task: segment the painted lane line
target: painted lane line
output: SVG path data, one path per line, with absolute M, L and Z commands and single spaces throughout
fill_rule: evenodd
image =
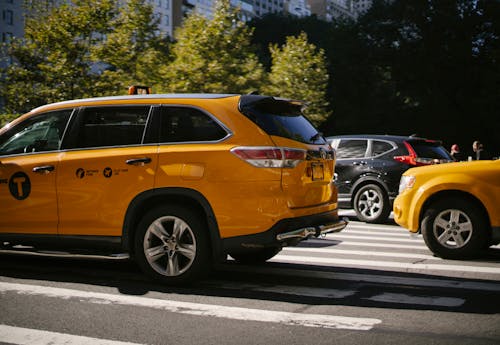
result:
M 33 329 L 8 326 L 6 325 L 0 325 L 0 338 L 3 343 L 6 343 L 20 345 L 44 345 L 48 344 L 59 345 L 86 345 L 90 344 L 95 345 L 140 345 L 135 343 L 109 340 L 67 334 L 55 332 L 37 330 Z
M 495 267 L 475 266 L 461 266 L 437 264 L 413 263 L 395 262 L 368 260 L 345 259 L 331 258 L 323 258 L 307 256 L 295 256 L 283 254 L 279 254 L 269 261 L 275 262 L 298 263 L 306 263 L 328 265 L 353 265 L 374 267 L 397 268 L 409 270 L 434 270 L 451 271 L 496 274 L 500 275 L 500 268 Z
M 290 268 L 262 267 L 235 265 L 231 265 L 227 270 L 248 273 L 280 275 L 288 277 L 312 279 L 323 279 L 347 281 L 359 282 L 373 284 L 387 284 L 393 286 L 397 285 L 417 287 L 425 287 L 451 289 L 483 291 L 500 292 L 500 283 L 496 282 L 482 282 L 458 280 L 421 278 L 401 277 L 390 275 L 380 275 L 351 273 L 333 272 L 309 270 Z
M 347 233 L 344 233 L 340 232 L 342 233 L 337 233 L 331 238 L 338 239 L 336 238 L 345 239 L 352 239 L 373 240 L 371 241 L 376 240 L 381 242 L 385 241 L 390 242 L 411 242 L 413 243 L 420 242 L 418 239 L 411 238 L 409 235 L 407 238 L 378 238 L 374 236 L 365 236 L 351 235 Z
M 465 302 L 465 300 L 460 298 L 443 297 L 439 296 L 429 296 L 425 297 L 394 293 L 385 293 L 378 295 L 368 298 L 363 299 L 368 300 L 379 302 L 404 304 L 415 305 L 436 306 L 443 307 L 457 307 L 462 306 Z
M 424 243 L 420 244 L 412 245 L 399 244 L 381 243 L 364 242 L 358 241 L 341 241 L 340 244 L 335 243 L 335 245 L 341 245 L 342 247 L 347 246 L 351 246 L 374 247 L 388 248 L 409 249 L 420 249 L 425 250 L 428 252 L 430 251 Z M 323 244 L 328 243 L 323 239 L 317 238 L 319 239 L 308 239 L 305 243 L 309 242 L 310 243 L 319 243 Z M 327 236 L 327 241 L 335 240 L 334 237 L 328 238 Z
M 338 249 L 334 247 L 324 248 L 315 248 L 301 247 L 284 247 L 282 253 L 291 252 L 305 252 L 323 254 L 339 254 L 346 255 L 369 256 L 385 257 L 394 258 L 402 258 L 417 259 L 434 260 L 443 261 L 443 259 L 431 255 L 408 253 L 382 252 L 375 252 L 352 250 L 348 250 Z
M 110 294 L 41 286 L 10 283 L 0 283 L 0 292 L 11 291 L 20 294 L 37 295 L 65 299 L 76 298 L 84 300 L 89 303 L 104 304 L 130 305 L 164 310 L 169 312 L 200 316 L 205 316 L 247 321 L 269 322 L 290 325 L 338 329 L 369 330 L 382 321 L 378 319 L 348 317 L 319 314 L 308 314 L 234 307 L 165 300 L 142 297 Z
M 366 229 L 370 229 L 380 231 L 404 232 L 409 232 L 408 230 L 404 228 L 397 225 L 372 224 L 368 224 L 363 222 L 349 221 L 347 229 L 350 228 Z
M 407 238 L 405 239 L 411 238 L 410 234 L 406 233 L 390 233 L 378 231 L 377 232 L 365 230 L 348 229 L 346 232 L 346 230 L 342 231 L 342 234 L 369 235 L 373 238 L 375 239 L 381 237 L 396 237 Z M 419 235 L 417 235 L 421 237 L 423 236 Z

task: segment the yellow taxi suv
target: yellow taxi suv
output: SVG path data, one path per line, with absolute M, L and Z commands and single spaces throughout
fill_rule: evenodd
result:
M 395 201 L 393 209 L 395 221 L 413 233 L 421 232 L 428 248 L 439 257 L 451 259 L 471 258 L 477 255 L 482 250 L 494 244 L 500 243 L 500 160 L 494 161 L 481 161 L 450 163 L 409 169 L 402 176 L 399 189 L 399 194 Z
M 213 264 L 230 256 L 239 262 L 252 263 L 264 262 L 277 254 L 282 248 L 325 233 L 341 231 L 348 222 L 337 214 L 337 191 L 332 182 L 336 153 L 301 112 L 303 103 L 261 95 L 187 94 L 156 95 L 146 94 L 74 100 L 42 106 L 15 120 L 0 131 L 0 243 L 5 251 L 28 246 L 33 250 L 56 248 L 72 253 L 90 249 L 106 253 L 127 253 L 136 260 L 145 273 L 166 283 L 176 284 L 190 281 L 207 272 Z

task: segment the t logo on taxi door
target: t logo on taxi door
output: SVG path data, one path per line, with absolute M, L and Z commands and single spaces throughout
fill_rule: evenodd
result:
M 18 200 L 22 200 L 26 199 L 29 195 L 31 190 L 31 184 L 28 175 L 23 172 L 17 172 L 12 175 L 9 181 L 9 189 L 11 194 L 14 198 Z

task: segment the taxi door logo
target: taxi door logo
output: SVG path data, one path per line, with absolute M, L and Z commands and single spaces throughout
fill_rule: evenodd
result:
M 9 181 L 9 189 L 11 194 L 14 198 L 18 200 L 22 200 L 26 199 L 29 195 L 31 190 L 31 184 L 28 175 L 23 172 L 17 172 L 12 175 Z

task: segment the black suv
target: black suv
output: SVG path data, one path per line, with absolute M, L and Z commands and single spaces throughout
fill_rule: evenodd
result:
M 380 135 L 346 135 L 342 136 L 333 136 L 327 138 L 337 153 L 335 181 L 339 194 L 338 200 L 340 208 L 354 208 L 359 220 L 370 223 L 378 223 L 386 221 L 392 209 L 392 203 L 398 193 L 399 182 L 403 172 L 412 167 L 453 161 L 447 150 L 437 141 L 415 137 Z

